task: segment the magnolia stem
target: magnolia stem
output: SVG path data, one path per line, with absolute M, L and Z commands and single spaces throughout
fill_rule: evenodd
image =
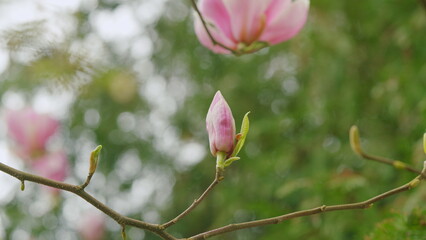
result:
M 160 225 L 154 224 L 149 223 L 135 219 L 124 216 L 115 211 L 104 204 L 82 189 L 81 186 L 68 184 L 63 182 L 56 181 L 39 176 L 24 172 L 14 168 L 8 166 L 0 162 L 0 170 L 16 178 L 22 182 L 27 181 L 37 183 L 55 188 L 64 190 L 75 194 L 82 198 L 95 207 L 116 221 L 119 225 L 124 226 L 128 225 L 143 229 L 150 231 L 167 240 L 175 240 L 177 239 L 160 228 Z
M 217 41 L 213 36 L 210 31 L 208 27 L 205 19 L 199 9 L 195 1 L 196 0 L 190 0 L 193 7 L 200 19 L 203 25 L 203 26 L 207 33 L 211 41 L 214 45 L 217 45 L 227 50 L 236 55 L 238 55 L 238 52 L 232 49 Z
M 374 161 L 390 165 L 398 169 L 401 169 L 409 171 L 417 174 L 421 174 L 421 171 L 401 161 L 395 160 L 390 159 L 378 156 L 370 155 L 366 153 L 365 152 L 362 148 L 360 142 L 360 136 L 359 131 L 357 126 L 352 126 L 350 130 L 350 135 L 349 133 L 351 147 L 355 153 L 359 155 L 365 159 Z
M 376 202 L 389 197 L 408 190 L 416 186 L 423 180 L 426 178 L 426 162 L 425 166 L 421 172 L 419 176 L 418 176 L 408 183 L 384 193 L 361 202 L 348 204 L 326 206 L 326 205 L 306 210 L 291 213 L 271 218 L 253 221 L 234 224 L 230 224 L 226 226 L 215 229 L 202 233 L 193 236 L 185 239 L 186 240 L 200 240 L 208 238 L 226 233 L 248 228 L 257 227 L 265 225 L 276 224 L 280 223 L 286 220 L 307 216 L 318 214 L 326 212 L 369 208 Z
M 216 171 L 215 178 L 211 184 L 209 186 L 198 199 L 195 199 L 193 203 L 184 211 L 176 217 L 168 222 L 161 225 L 161 229 L 165 229 L 173 225 L 188 214 L 199 205 L 218 183 L 224 179 L 223 174 L 223 169 L 217 168 L 216 167 Z
M 89 183 L 93 173 L 88 176 L 85 183 L 81 185 L 74 185 L 62 182 L 52 180 L 28 173 L 24 172 L 0 163 L 0 170 L 21 181 L 21 189 L 23 190 L 25 181 L 33 182 L 74 193 L 116 221 L 122 228 L 122 238 L 126 238 L 125 230 L 126 226 L 131 226 L 152 232 L 156 234 L 163 239 L 168 240 L 179 240 L 164 230 L 171 226 L 187 215 L 200 204 L 219 182 L 224 179 L 224 161 L 227 155 L 219 152 L 218 155 L 215 179 L 199 198 L 194 201 L 186 210 L 170 221 L 161 225 L 149 223 L 124 216 L 115 211 L 104 204 L 85 191 L 83 190 Z M 290 219 L 313 215 L 325 212 L 358 209 L 364 209 L 372 206 L 373 203 L 413 188 L 426 178 L 426 160 L 422 172 L 402 162 L 369 155 L 363 152 L 360 143 L 358 130 L 355 126 L 351 128 L 350 137 L 351 145 L 355 152 L 365 158 L 420 174 L 415 179 L 406 184 L 361 202 L 348 204 L 334 205 L 327 206 L 325 205 L 307 210 L 299 211 L 275 217 L 253 221 L 231 224 L 208 231 L 180 240 L 193 240 L 206 239 L 211 237 L 238 230 L 272 224 L 276 224 Z
M 89 173 L 87 177 L 85 182 L 81 185 L 79 187 L 83 190 L 88 186 L 91 180 L 91 177 L 92 179 L 94 173 Z
M 359 155 L 365 159 L 374 161 L 390 165 L 398 169 L 401 169 L 409 171 L 420 175 L 421 171 L 416 169 L 413 167 L 403 162 L 396 160 L 394 160 L 378 156 L 370 155 L 364 152 L 363 152 Z

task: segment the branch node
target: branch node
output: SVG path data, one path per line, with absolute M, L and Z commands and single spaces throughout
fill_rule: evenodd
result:
M 407 165 L 403 162 L 397 160 L 393 162 L 393 166 L 397 169 L 406 169 L 406 167 Z
M 219 182 L 223 180 L 224 180 L 224 175 L 225 169 L 223 168 L 217 167 L 216 170 L 216 181 Z
M 326 209 L 327 207 L 328 206 L 324 205 L 320 207 L 321 212 L 324 212 Z
M 162 231 L 166 229 L 166 228 L 165 224 L 159 224 L 158 227 L 158 229 Z
M 410 183 L 409 181 L 409 189 L 411 189 L 417 186 L 421 181 L 419 178 L 417 178 L 413 179 Z

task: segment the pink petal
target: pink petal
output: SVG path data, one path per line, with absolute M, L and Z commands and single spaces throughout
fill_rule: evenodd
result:
M 215 95 L 208 111 L 206 119 L 206 126 L 208 133 L 209 137 L 210 149 L 213 156 L 216 156 L 217 151 L 220 151 L 228 153 L 232 151 L 234 147 L 235 131 L 235 122 L 232 115 L 232 111 L 226 101 L 219 90 Z
M 220 91 L 217 91 L 215 94 L 215 95 L 209 108 L 209 111 L 210 113 L 219 100 L 224 99 L 224 98 Z
M 38 174 L 43 177 L 58 181 L 63 181 L 68 176 L 69 170 L 69 163 L 66 155 L 64 151 L 56 151 L 58 152 L 49 153 L 35 160 L 32 166 L 33 170 Z
M 259 40 L 267 42 L 271 44 L 276 44 L 282 42 L 291 38 L 297 34 L 302 28 L 306 21 L 308 13 L 309 7 L 309 0 L 298 0 L 294 1 L 288 0 L 274 0 L 269 7 L 267 11 L 267 25 Z
M 40 144 L 41 147 L 44 147 L 49 138 L 56 132 L 59 126 L 59 122 L 52 118 L 46 115 L 39 115 L 37 119 L 35 120 L 36 122 L 35 126 L 36 125 L 37 127 L 34 141 Z
M 239 42 L 243 42 L 248 45 L 257 40 L 258 36 L 260 35 L 263 30 L 265 19 L 265 12 L 272 0 L 250 0 L 252 1 L 244 0 L 222 0 L 228 11 L 231 19 L 231 23 L 233 35 L 235 39 Z
M 216 105 L 220 100 L 223 97 L 220 91 L 217 91 L 213 99 L 208 111 L 206 118 L 206 128 L 208 133 L 209 139 L 209 144 L 211 152 L 213 156 L 217 156 L 216 155 L 217 150 L 215 146 L 216 132 L 215 127 L 213 121 L 214 121 L 213 114 L 213 110 Z
M 18 111 L 8 111 L 6 117 L 8 129 L 9 136 L 17 143 L 17 147 L 21 152 L 25 152 L 31 154 L 44 150 L 46 144 L 49 139 L 57 130 L 59 126 L 59 122 L 55 120 L 47 115 L 43 114 L 39 114 L 29 108 Z
M 233 38 L 231 28 L 229 15 L 225 7 L 221 1 L 215 0 L 200 0 L 199 3 L 199 9 L 203 16 L 208 26 L 209 30 L 213 36 L 215 40 L 228 47 L 232 49 L 236 49 L 236 42 Z M 195 14 L 195 31 L 198 38 L 201 43 L 213 51 L 219 53 L 229 53 L 229 51 L 217 45 L 214 45 L 206 31 L 198 15 L 199 14 Z
M 232 36 L 231 23 L 229 14 L 222 1 L 214 0 L 201 0 L 199 3 L 199 8 L 203 15 L 205 19 L 205 20 L 209 21 L 215 25 L 229 40 L 235 41 Z
M 235 122 L 233 118 L 231 110 L 225 100 L 220 100 L 214 109 L 213 114 L 214 121 L 213 122 L 216 137 L 214 143 L 217 150 L 228 153 L 232 151 L 234 146 L 235 134 Z
M 28 147 L 29 143 L 28 132 L 33 131 L 28 127 L 32 126 L 25 123 L 27 118 L 24 113 L 23 111 L 8 111 L 6 115 L 6 118 L 9 136 L 18 143 Z

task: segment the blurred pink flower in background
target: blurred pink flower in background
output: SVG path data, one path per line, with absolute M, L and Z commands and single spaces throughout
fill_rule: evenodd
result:
M 220 91 L 217 91 L 209 108 L 206 119 L 206 126 L 209 138 L 210 148 L 212 155 L 216 156 L 219 151 L 229 154 L 233 152 L 235 137 L 235 122 L 230 108 Z
M 64 151 L 58 151 L 50 153 L 49 152 L 39 158 L 36 159 L 32 162 L 31 167 L 35 172 L 37 174 L 43 177 L 58 181 L 64 181 L 67 176 L 68 176 L 70 167 L 69 164 L 68 159 Z M 55 188 L 47 187 L 53 192 L 58 192 L 59 190 Z
M 101 240 L 104 238 L 105 232 L 105 217 L 99 213 L 94 212 L 90 212 L 82 216 L 79 226 L 79 230 L 78 230 L 83 240 Z
M 46 149 L 48 140 L 56 133 L 59 127 L 59 121 L 46 114 L 40 114 L 30 108 L 26 108 L 21 110 L 11 110 L 6 113 L 6 117 L 8 132 L 8 134 L 13 141 L 13 149 L 17 155 L 27 162 L 28 166 L 38 175 L 47 178 L 58 181 L 63 181 L 68 176 L 70 168 L 68 158 L 63 150 L 53 151 L 49 151 Z M 60 191 L 54 188 L 46 187 L 51 193 L 57 193 Z
M 63 181 L 68 175 L 69 169 L 69 165 L 67 157 L 64 151 L 59 151 L 51 153 L 47 153 L 33 162 L 31 166 L 34 171 L 41 176 L 54 180 L 59 181 Z
M 240 53 L 248 53 L 256 51 L 269 45 L 273 45 L 288 40 L 297 34 L 302 28 L 306 21 L 309 8 L 309 0 L 200 0 L 198 4 L 203 17 L 206 21 L 208 27 L 215 40 L 221 43 L 227 47 Z M 198 38 L 203 45 L 217 53 L 230 53 L 230 51 L 212 43 L 202 23 L 201 19 L 197 15 L 195 19 L 195 31 Z
M 59 122 L 46 114 L 40 114 L 29 108 L 24 108 L 26 109 L 15 111 L 17 110 L 11 110 L 7 112 L 6 117 L 9 137 L 14 140 L 17 153 L 26 160 L 31 159 L 41 154 L 45 151 L 47 141 L 57 130 L 59 126 Z

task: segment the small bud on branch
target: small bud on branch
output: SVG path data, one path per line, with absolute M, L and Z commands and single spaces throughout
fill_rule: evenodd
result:
M 360 144 L 360 140 L 358 127 L 354 125 L 350 129 L 350 142 L 352 150 L 359 155 L 363 155 Z
M 396 168 L 396 169 L 407 170 L 414 173 L 419 174 L 422 172 L 409 165 L 403 162 L 382 157 L 376 156 L 371 155 L 364 152 L 361 147 L 360 141 L 360 137 L 358 127 L 354 125 L 350 129 L 350 141 L 351 147 L 354 152 L 362 157 L 362 158 L 390 165 Z
M 426 155 L 426 132 L 423 136 L 423 146 L 424 152 Z
M 100 145 L 96 147 L 96 149 L 91 152 L 90 161 L 89 174 L 93 175 L 96 170 L 100 154 L 102 147 L 101 145 Z
M 102 147 L 103 146 L 99 145 L 91 152 L 90 159 L 89 172 L 85 182 L 81 185 L 80 186 L 81 189 L 84 189 L 90 182 L 90 181 L 96 170 L 100 155 L 101 149 L 102 151 Z
M 206 126 L 209 138 L 210 145 L 210 149 L 213 156 L 217 156 L 217 152 L 224 152 L 226 155 L 231 154 L 234 148 L 235 136 L 235 122 L 233 117 L 232 112 L 228 104 L 222 95 L 220 91 L 217 91 L 209 108 L 206 118 Z

